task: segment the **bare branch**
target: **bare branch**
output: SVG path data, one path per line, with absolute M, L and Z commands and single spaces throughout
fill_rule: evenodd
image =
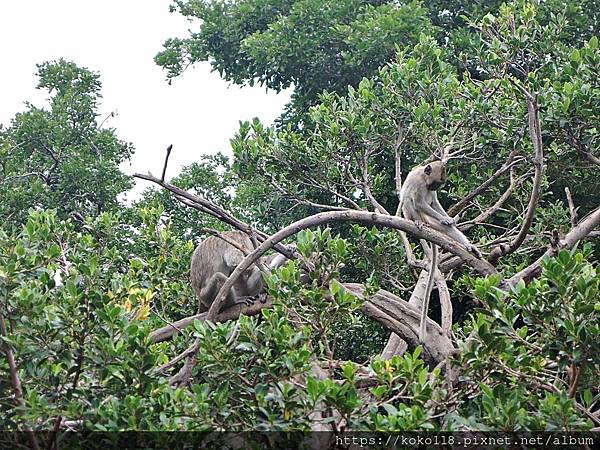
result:
M 439 270 L 436 270 L 434 277 L 438 289 L 442 312 L 442 331 L 446 336 L 450 337 L 452 322 L 452 305 L 448 288 L 445 279 Z M 381 358 L 389 359 L 395 355 L 402 355 L 409 346 L 401 337 L 392 332 L 387 343 L 381 354 Z M 428 279 L 428 271 L 424 269 L 421 271 L 410 298 L 408 304 L 420 309 L 422 307 L 423 297 L 424 297 Z
M 364 286 L 356 283 L 345 283 L 342 285 L 353 294 L 365 301 L 362 310 L 365 314 L 378 321 L 405 340 L 410 348 L 413 349 L 420 345 L 424 348 L 423 356 L 426 361 L 434 366 L 443 361 L 455 350 L 450 337 L 446 336 L 440 326 L 431 319 L 427 318 L 427 337 L 424 343 L 418 339 L 421 310 L 398 297 L 384 290 L 380 290 L 372 296 L 366 298 L 364 294 Z
M 512 253 L 519 248 L 525 239 L 533 222 L 536 207 L 538 203 L 541 193 L 541 186 L 544 167 L 544 160 L 539 112 L 539 106 L 537 101 L 537 97 L 531 94 L 517 83 L 514 83 L 525 96 L 527 101 L 529 130 L 534 150 L 534 175 L 532 191 L 524 218 L 519 232 L 513 241 L 508 245 L 502 245 L 494 248 L 490 254 L 489 259 L 493 263 L 503 256 Z
M 514 176 L 512 169 L 511 168 L 510 181 L 509 187 L 505 191 L 492 206 L 483 211 L 476 217 L 470 221 L 464 222 L 459 225 L 459 229 L 462 231 L 466 231 L 479 224 L 486 221 L 490 217 L 497 212 L 508 199 L 514 190 L 514 189 L 519 182 L 515 181 Z
M 225 210 L 212 202 L 199 196 L 190 193 L 178 187 L 163 181 L 149 174 L 133 174 L 134 177 L 150 181 L 159 185 L 165 189 L 175 194 L 176 199 L 185 204 L 202 212 L 210 215 L 240 231 L 255 234 L 260 242 L 264 241 L 267 236 L 264 232 L 259 231 L 242 221 L 241 221 Z M 290 259 L 296 259 L 295 251 L 279 243 L 272 248 Z
M 408 344 L 401 337 L 394 333 L 391 333 L 387 343 L 381 354 L 381 358 L 389 360 L 396 355 L 402 355 L 408 348 Z M 412 292 L 408 304 L 420 309 L 423 302 L 423 298 L 425 294 L 428 278 L 428 271 L 424 268 L 420 273 Z
M 406 138 L 402 136 L 400 127 L 398 124 L 398 133 L 394 148 L 395 156 L 395 179 L 396 193 L 398 200 L 398 204 L 395 215 L 400 217 L 401 213 L 402 198 L 401 200 L 402 178 L 401 149 L 402 144 L 405 142 Z M 408 265 L 411 267 L 418 267 L 417 261 L 409 241 L 405 232 L 398 230 L 404 247 L 407 258 Z M 378 211 L 381 213 L 390 214 L 385 210 L 383 211 Z
M 253 316 L 259 313 L 261 309 L 271 306 L 272 300 L 263 293 L 259 300 L 250 305 L 241 304 L 237 304 L 223 310 L 217 315 L 213 321 L 215 323 L 223 322 L 236 319 L 241 315 Z M 171 324 L 169 324 L 150 333 L 149 338 L 150 342 L 156 343 L 166 341 L 194 322 L 194 320 L 205 321 L 208 312 L 206 312 L 187 317 L 179 320 Z
M 484 192 L 499 178 L 506 172 L 512 168 L 515 164 L 519 163 L 522 159 L 514 160 L 516 152 L 514 149 L 509 155 L 502 167 L 501 167 L 485 181 L 473 190 L 449 209 L 447 213 L 451 216 L 455 216 L 464 210 L 473 199 Z
M 562 239 L 555 248 L 550 247 L 542 256 L 531 265 L 517 273 L 505 283 L 509 286 L 514 286 L 521 280 L 529 280 L 539 275 L 542 261 L 547 256 L 551 256 L 561 249 L 570 249 L 578 242 L 585 237 L 590 235 L 600 224 L 600 207 L 599 207 L 591 213 L 585 218 Z
M 274 175 L 270 173 L 265 169 L 261 167 L 262 171 L 262 175 L 269 178 L 269 183 L 278 191 L 284 196 L 288 196 L 295 200 L 297 203 L 312 207 L 318 209 L 329 211 L 330 210 L 345 210 L 349 208 L 324 204 L 319 203 L 303 198 L 302 198 L 286 189 L 277 182 Z M 353 201 L 349 204 L 356 209 L 361 209 L 358 204 Z M 345 197 L 343 201 L 348 201 Z
M 567 200 L 569 207 L 571 223 L 571 227 L 574 228 L 577 224 L 577 210 L 574 203 L 569 187 L 565 187 L 565 192 L 567 199 Z
M 453 307 L 450 294 L 445 277 L 442 274 L 438 268 L 434 274 L 434 278 L 438 291 L 441 309 L 441 327 L 444 334 L 449 337 L 451 336 L 452 326 Z
M 267 250 L 287 237 L 291 236 L 304 229 L 322 224 L 334 222 L 350 222 L 365 223 L 371 225 L 377 225 L 409 232 L 414 235 L 438 245 L 443 249 L 460 257 L 482 275 L 487 275 L 497 272 L 490 264 L 477 258 L 458 243 L 436 231 L 425 227 L 420 229 L 411 221 L 397 217 L 361 211 L 349 211 L 322 212 L 302 219 L 282 229 L 267 239 L 241 262 L 232 273 L 222 287 L 211 306 L 207 319 L 211 321 L 216 317 L 221 305 L 232 286 L 246 269 Z
M 173 145 L 171 144 L 167 147 L 166 151 L 166 155 L 163 168 L 161 179 L 161 182 L 164 182 L 169 159 Z

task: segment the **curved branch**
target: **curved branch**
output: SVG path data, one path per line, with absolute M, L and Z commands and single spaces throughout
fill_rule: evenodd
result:
M 539 107 L 536 96 L 532 95 L 522 87 L 518 86 L 525 96 L 527 101 L 529 130 L 534 150 L 534 175 L 532 191 L 528 204 L 527 209 L 520 231 L 512 242 L 508 245 L 502 245 L 494 248 L 490 254 L 489 259 L 492 263 L 496 262 L 502 256 L 512 253 L 518 249 L 524 241 L 533 222 L 536 207 L 540 198 L 542 178 L 544 169 L 544 161 L 540 121 L 539 114 Z
M 246 233 L 254 234 L 260 242 L 264 241 L 268 235 L 261 231 L 255 229 L 245 222 L 241 221 L 225 210 L 208 200 L 188 192 L 178 187 L 163 181 L 150 174 L 146 175 L 142 174 L 133 174 L 134 177 L 150 181 L 175 194 L 175 198 L 182 203 L 188 206 L 210 215 L 235 228 Z M 285 256 L 289 259 L 296 259 L 295 252 L 282 244 L 276 244 L 273 248 L 277 251 Z
M 387 227 L 397 229 L 408 232 L 418 237 L 429 241 L 458 256 L 482 275 L 488 275 L 496 272 L 493 266 L 486 262 L 477 258 L 458 243 L 448 238 L 441 233 L 426 227 L 420 229 L 411 221 L 397 217 L 369 212 L 349 210 L 319 213 L 300 220 L 284 228 L 268 238 L 239 264 L 222 286 L 209 311 L 207 319 L 212 321 L 216 316 L 227 294 L 242 273 L 258 258 L 270 248 L 284 239 L 295 234 L 304 229 L 322 224 L 334 222 L 354 222 Z

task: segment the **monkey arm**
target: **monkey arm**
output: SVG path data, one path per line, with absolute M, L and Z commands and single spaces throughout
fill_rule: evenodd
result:
M 254 265 L 247 269 L 248 274 L 246 281 L 242 287 L 242 289 L 239 289 L 240 293 L 247 296 L 252 297 L 257 295 L 263 290 L 264 284 L 262 276 L 262 273 L 259 268 Z
M 432 201 L 431 205 L 433 209 L 441 214 L 445 219 L 439 221 L 443 224 L 441 225 L 446 225 L 450 226 L 455 224 L 455 223 L 454 219 L 449 216 L 440 203 L 437 197 L 437 193 L 434 193 L 432 197 Z
M 448 214 L 444 209 L 440 203 L 436 195 L 433 196 L 432 204 L 431 206 L 437 211 L 441 214 L 448 218 L 451 218 Z
M 446 215 L 442 214 L 435 209 L 430 205 L 424 202 L 421 206 L 423 213 L 441 224 L 448 226 L 453 224 L 453 220 Z

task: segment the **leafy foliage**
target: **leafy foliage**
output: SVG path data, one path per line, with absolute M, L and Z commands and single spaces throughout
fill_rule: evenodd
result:
M 350 0 L 327 1 L 319 0 L 283 1 L 245 0 L 238 2 L 208 1 L 176 1 L 172 10 L 177 9 L 183 16 L 202 20 L 200 31 L 191 33 L 188 39 L 170 39 L 165 44 L 165 49 L 155 57 L 156 62 L 167 70 L 168 77 L 178 76 L 188 65 L 201 61 L 210 60 L 214 68 L 226 79 L 239 84 L 256 82 L 278 91 L 294 84 L 295 89 L 290 111 L 291 115 L 302 114 L 305 108 L 315 102 L 319 93 L 324 90 L 343 92 L 393 57 L 397 46 L 404 47 L 415 43 L 420 33 L 426 33 L 432 29 L 424 7 L 417 0 L 403 4 L 392 4 L 379 0 L 368 1 Z
M 0 360 L 0 429 L 53 430 L 64 418 L 87 430 L 262 430 L 309 431 L 317 424 L 369 431 L 438 430 L 587 430 L 596 426 L 600 397 L 600 286 L 597 233 L 591 233 L 573 250 L 560 250 L 562 237 L 598 206 L 600 59 L 596 1 L 499 2 L 269 1 L 177 1 L 173 9 L 202 23 L 187 39 L 170 39 L 156 59 L 173 77 L 195 62 L 209 60 L 225 79 L 239 84 L 259 82 L 273 89 L 296 88 L 292 104 L 280 124 L 270 128 L 257 121 L 243 123 L 232 141 L 233 161 L 221 154 L 205 157 L 179 174 L 172 182 L 209 200 L 268 233 L 315 212 L 345 209 L 388 211 L 394 215 L 398 202 L 396 179 L 433 154 L 452 154 L 448 188 L 439 192 L 441 200 L 485 253 L 512 239 L 521 226 L 532 191 L 532 168 L 536 162 L 529 128 L 531 96 L 540 106 L 544 162 L 541 196 L 525 240 L 516 251 L 501 258 L 497 267 L 504 279 L 530 265 L 549 248 L 555 257 L 544 257 L 539 273 L 508 290 L 497 275 L 482 279 L 454 266 L 445 271 L 455 308 L 452 336 L 459 348 L 452 363 L 428 367 L 420 345 L 386 361 L 378 356 L 390 332 L 363 314 L 370 305 L 345 288 L 343 282 L 362 282 L 367 296 L 383 287 L 406 301 L 416 278 L 398 232 L 356 225 L 301 231 L 294 242 L 300 256 L 266 277 L 267 292 L 274 305 L 257 316 L 217 324 L 196 322 L 166 342 L 152 342 L 151 331 L 196 313 L 197 302 L 187 279 L 193 242 L 221 224 L 161 192 L 149 191 L 132 207 L 121 206 L 116 199 L 131 183 L 117 166 L 130 156 L 132 147 L 98 124 L 96 108 L 100 97 L 99 75 L 62 60 L 39 65 L 40 88 L 50 91 L 49 108 L 28 107 L 0 132 L 0 314 L 3 323 L 0 350 L 15 357 L 16 370 L 5 357 Z M 185 351 L 195 338 L 199 349 L 189 388 L 173 388 L 165 378 L 179 369 L 172 357 Z M 474 196 L 469 194 L 489 179 L 493 181 Z M 22 381 L 22 399 L 13 379 Z M 437 320 L 437 305 L 429 315 Z
M 115 210 L 118 195 L 131 187 L 131 180 L 119 170 L 119 164 L 132 156 L 132 146 L 117 139 L 114 130 L 100 128 L 97 121 L 97 108 L 101 85 L 97 74 L 63 59 L 38 65 L 39 89 L 46 89 L 51 95 L 48 109 L 40 108 L 27 104 L 28 110 L 16 115 L 10 127 L 0 130 L 0 219 L 21 225 L 26 219 L 28 209 L 57 208 L 60 217 L 65 218 L 74 213 L 84 216 Z
M 576 409 L 573 400 L 581 396 L 582 404 L 590 406 L 600 384 L 599 355 L 600 309 L 599 296 L 600 278 L 595 268 L 586 261 L 582 252 L 564 250 L 554 259 L 544 260 L 542 276 L 526 286 L 523 282 L 507 295 L 496 287 L 496 279 L 477 280 L 474 292 L 482 302 L 482 307 L 465 329 L 463 362 L 473 393 L 469 402 L 465 402 L 463 416 L 454 420 L 458 423 L 479 429 L 528 430 L 579 430 L 589 425 Z

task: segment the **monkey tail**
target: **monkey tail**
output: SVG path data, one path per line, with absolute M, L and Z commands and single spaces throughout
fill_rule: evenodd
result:
M 433 287 L 434 275 L 437 265 L 438 254 L 437 245 L 432 243 L 431 246 L 432 251 L 428 277 L 427 282 L 425 293 L 422 304 L 421 313 L 419 335 L 419 340 L 422 342 L 426 339 L 426 327 L 427 315 L 431 293 Z

